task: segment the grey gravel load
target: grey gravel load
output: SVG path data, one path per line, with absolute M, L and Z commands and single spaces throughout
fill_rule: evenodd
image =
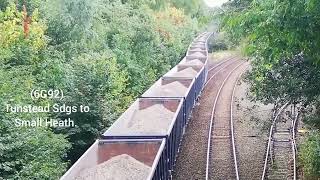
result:
M 166 108 L 161 104 L 156 104 L 144 109 L 140 110 L 136 109 L 127 117 L 122 120 L 121 121 L 121 125 L 119 122 L 117 126 L 116 126 L 111 129 L 109 133 L 116 132 L 114 133 L 121 132 L 122 134 L 131 135 L 166 135 L 172 121 L 175 113 L 171 111 Z
M 139 132 L 149 134 L 166 134 L 172 121 L 174 114 L 174 113 L 169 110 L 162 105 L 158 104 L 157 104 L 143 110 L 136 111 L 136 112 L 133 116 L 131 123 L 132 123 L 132 127 L 128 126 L 127 132 L 129 133 L 133 131 L 134 132 Z
M 187 90 L 187 86 L 186 88 L 184 85 L 177 81 L 174 81 L 174 82 L 158 87 L 146 92 L 144 95 L 145 96 L 152 96 L 169 97 L 182 97 L 186 94 Z
M 200 45 L 205 46 L 206 43 L 198 41 L 191 44 L 194 45 Z
M 132 157 L 126 154 L 122 154 L 114 157 L 94 167 L 86 169 L 80 173 L 78 177 L 74 179 L 77 180 L 145 180 L 147 179 L 151 169 L 150 167 L 146 165 Z
M 182 64 L 191 65 L 201 65 L 202 67 L 203 63 L 203 62 L 198 59 L 194 59 L 194 60 L 187 61 Z
M 207 57 L 206 56 L 199 52 L 194 52 L 196 53 L 189 54 L 189 56 L 201 57 L 205 58 L 203 57 Z
M 201 48 L 199 49 L 203 48 L 202 49 L 206 48 L 205 45 L 201 44 L 194 44 L 190 47 L 193 48 Z
M 194 77 L 199 73 L 191 67 L 184 69 L 180 71 L 170 74 L 175 77 Z
M 192 51 L 202 51 L 204 50 L 198 47 L 194 48 L 196 49 L 192 49 Z

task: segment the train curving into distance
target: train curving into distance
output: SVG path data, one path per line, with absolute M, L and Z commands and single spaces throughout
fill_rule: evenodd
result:
M 114 123 L 78 160 L 61 178 L 61 180 L 82 179 L 115 179 L 156 180 L 166 180 L 172 178 L 172 172 L 182 139 L 194 106 L 207 80 L 208 70 L 208 49 L 207 42 L 212 33 L 208 32 L 204 32 L 197 37 L 189 46 L 186 56 L 181 61 L 181 62 L 164 75 L 157 81 L 132 104 Z

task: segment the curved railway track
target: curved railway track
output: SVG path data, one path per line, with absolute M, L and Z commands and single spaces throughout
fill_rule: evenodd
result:
M 216 75 L 220 72 L 225 68 L 236 62 L 238 60 L 234 57 L 230 57 L 232 58 L 229 58 L 215 65 L 208 70 L 208 75 L 209 79 L 206 82 L 204 86 L 204 90 L 207 86 L 209 82 L 210 83 L 212 79 L 216 77 Z M 218 71 L 212 71 L 215 70 L 219 67 L 221 67 L 221 69 L 216 70 Z M 222 66 L 223 65 L 225 66 Z
M 225 63 L 230 61 L 236 59 L 236 57 L 232 57 L 228 58 L 212 66 L 208 71 L 208 73 L 213 71 L 211 70 L 214 70 L 219 67 L 223 64 L 225 64 Z M 206 83 L 207 83 L 210 81 L 208 80 Z M 210 76 L 210 78 L 212 77 L 214 76 Z
M 177 160 L 177 164 L 174 173 L 173 179 L 204 179 L 206 175 L 206 166 L 203 165 L 206 164 L 207 146 L 209 125 L 209 121 L 212 114 L 212 107 L 214 106 L 214 102 L 211 97 L 216 98 L 219 96 L 218 93 L 219 89 L 222 89 L 227 80 L 239 67 L 243 67 L 244 63 L 240 59 L 235 57 L 231 57 L 215 65 L 209 69 L 208 74 L 208 79 L 205 85 L 202 97 L 200 98 L 199 103 L 202 105 L 196 108 L 194 113 L 190 124 L 183 139 L 181 151 Z M 233 89 L 231 88 L 231 94 Z M 199 144 L 196 147 L 195 144 Z
M 207 151 L 206 158 L 206 180 L 211 179 L 239 179 L 238 166 L 236 155 L 236 150 L 234 136 L 233 124 L 232 105 L 236 82 L 241 74 L 231 77 L 237 69 L 246 63 L 241 63 L 232 69 L 222 83 L 214 100 L 214 103 L 212 107 L 210 121 L 210 125 L 208 133 Z M 224 114 L 229 111 L 228 115 Z M 229 91 L 226 89 L 230 89 Z
M 272 180 L 285 180 L 283 179 L 292 180 L 297 180 L 296 167 L 296 145 L 295 141 L 296 135 L 296 126 L 299 115 L 299 111 L 297 112 L 293 111 L 293 113 L 288 115 L 288 114 L 284 112 L 289 103 L 286 103 L 281 107 L 275 115 L 270 129 L 266 154 L 264 162 L 264 167 L 261 179 L 263 180 L 267 179 Z M 291 115 L 294 114 L 294 116 Z

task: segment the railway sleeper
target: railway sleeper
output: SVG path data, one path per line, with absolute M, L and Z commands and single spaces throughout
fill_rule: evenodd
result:
M 290 139 L 273 139 L 274 142 L 285 143 L 290 142 Z M 276 144 L 275 143 L 275 145 L 276 145 Z
M 213 138 L 211 139 L 228 139 L 231 137 L 229 135 L 225 136 L 226 135 L 219 135 L 221 136 L 217 135 L 215 135 L 211 137 Z

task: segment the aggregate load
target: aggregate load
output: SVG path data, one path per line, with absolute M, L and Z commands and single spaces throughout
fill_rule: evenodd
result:
M 177 77 L 186 77 L 186 78 L 190 77 L 194 77 L 199 73 L 191 67 L 188 68 L 184 69 L 180 71 L 170 74 L 171 75 Z
M 93 167 L 86 169 L 80 173 L 78 177 L 75 178 L 75 180 L 143 180 L 147 179 L 151 169 L 152 168 L 148 166 L 139 161 L 132 157 L 126 154 L 124 154 L 113 157 L 106 161 Z
M 206 37 L 202 37 L 198 39 L 197 40 L 197 41 L 204 42 L 206 41 Z
M 190 47 L 192 48 L 196 48 L 205 49 L 206 48 L 205 45 L 201 44 L 194 44 Z
M 194 45 L 200 45 L 205 46 L 205 43 L 203 42 L 195 42 L 191 44 Z
M 199 47 L 195 47 L 197 48 L 192 49 L 192 51 L 202 51 L 204 50 Z
M 198 59 L 194 59 L 194 60 L 185 61 L 183 64 L 189 65 L 192 66 L 199 66 L 197 65 L 202 66 L 203 66 L 203 62 Z
M 189 54 L 189 56 L 199 57 L 203 58 L 207 57 L 205 55 L 199 52 L 194 52 L 196 53 Z
M 156 104 L 141 110 L 136 109 L 126 117 L 124 117 L 120 124 L 117 125 L 116 128 L 110 129 L 110 131 L 117 132 L 125 132 L 126 134 L 137 135 L 146 135 L 150 134 L 151 135 L 158 134 L 163 135 L 161 134 L 166 134 L 169 129 L 170 125 L 172 122 L 175 113 L 171 111 L 166 108 L 161 104 Z
M 147 92 L 145 95 L 146 96 L 148 96 L 148 94 L 152 94 L 152 96 L 162 96 L 179 97 L 184 96 L 187 90 L 187 87 L 186 87 L 182 84 L 176 81 L 173 82 L 168 84 L 167 84 L 157 88 L 152 89 L 152 90 Z

